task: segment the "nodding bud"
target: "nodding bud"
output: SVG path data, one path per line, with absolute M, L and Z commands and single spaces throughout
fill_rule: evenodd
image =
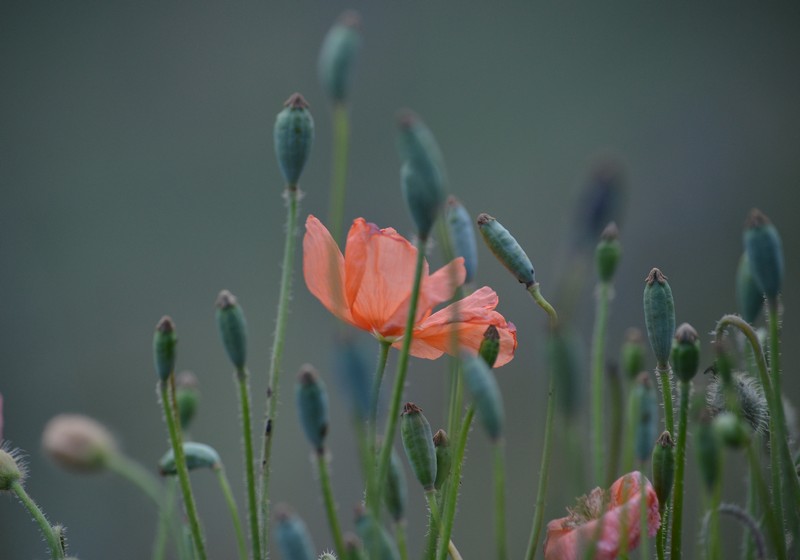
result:
M 761 385 L 755 378 L 744 372 L 735 372 L 732 381 L 733 392 L 742 416 L 754 432 L 760 434 L 766 433 L 769 420 L 769 407 Z M 726 392 L 724 383 L 719 377 L 715 377 L 709 384 L 707 389 L 706 402 L 713 415 L 725 411 L 729 411 Z
M 722 412 L 714 417 L 713 424 L 713 428 L 722 443 L 734 449 L 740 449 L 745 447 L 750 441 L 750 434 L 748 429 L 738 416 L 730 412 Z
M 220 335 L 228 357 L 239 372 L 243 372 L 246 364 L 247 352 L 247 325 L 242 309 L 234 295 L 227 290 L 222 290 L 219 294 L 216 301 L 216 319 Z
M 784 263 L 781 238 L 777 230 L 767 217 L 757 209 L 752 209 L 745 224 L 744 239 L 744 249 L 750 264 L 750 270 L 760 290 L 766 297 L 770 303 L 774 304 L 778 295 L 781 291 L 784 271 Z
M 646 369 L 645 354 L 645 350 L 642 332 L 637 328 L 629 328 L 626 333 L 624 342 L 621 351 L 621 362 L 623 371 L 628 379 L 633 379 L 642 371 Z
M 360 26 L 361 16 L 354 10 L 348 10 L 342 14 L 326 35 L 321 48 L 318 64 L 319 79 L 325 92 L 334 103 L 342 103 L 347 100 L 350 88 L 355 59 L 361 43 Z
M 0 448 L 0 491 L 7 491 L 11 489 L 12 485 L 16 482 L 23 483 L 26 475 L 26 470 L 19 457 L 19 451 Z
M 719 438 L 713 427 L 710 411 L 700 403 L 699 406 L 695 406 L 695 410 L 699 409 L 696 428 L 694 432 L 695 453 L 699 463 L 702 479 L 707 491 L 711 492 L 719 481 L 721 473 L 721 466 L 722 456 Z
M 316 452 L 320 454 L 324 453 L 324 442 L 329 428 L 328 399 L 325 386 L 313 366 L 306 364 L 301 366 L 296 387 L 296 401 L 302 426 L 309 443 L 313 446 Z
M 437 465 L 432 433 L 430 425 L 420 408 L 413 403 L 408 402 L 404 406 L 400 423 L 401 437 L 406 456 L 417 479 L 426 491 L 433 490 L 436 476 Z
M 612 280 L 621 256 L 621 246 L 619 240 L 619 232 L 615 222 L 610 222 L 603 231 L 595 253 L 596 266 L 599 279 L 603 283 L 608 283 Z
M 751 268 L 747 253 L 743 253 L 738 264 L 736 276 L 736 297 L 739 311 L 743 319 L 753 325 L 758 318 L 764 303 L 764 296 L 751 272 Z
M 218 470 L 222 468 L 222 461 L 217 451 L 209 445 L 195 442 L 184 442 L 182 446 L 188 470 L 207 469 L 214 470 Z M 173 450 L 171 448 L 163 455 L 158 464 L 160 472 L 162 476 L 177 475 L 177 467 Z
M 356 518 L 355 522 L 356 530 L 363 544 L 363 548 L 367 557 L 383 560 L 400 560 L 400 555 L 396 545 L 381 523 L 380 523 L 362 507 L 359 507 L 356 512 Z
M 660 512 L 663 512 L 667 504 L 673 486 L 675 471 L 675 455 L 674 448 L 675 444 L 668 430 L 664 431 L 656 442 L 652 455 L 653 484 L 658 500 Z
M 513 274 L 518 281 L 528 287 L 536 282 L 534 268 L 529 258 L 515 238 L 493 217 L 483 212 L 476 220 L 485 243 L 498 260 Z
M 194 373 L 187 371 L 183 371 L 176 377 L 176 394 L 175 394 L 181 428 L 185 430 L 188 428 L 195 416 L 199 405 L 200 396 L 197 378 Z
M 169 316 L 164 316 L 157 324 L 154 336 L 153 344 L 155 369 L 158 376 L 162 382 L 166 382 L 173 373 L 175 369 L 177 336 L 175 330 L 175 324 Z
M 352 337 L 346 336 L 339 339 L 335 347 L 335 372 L 338 382 L 349 402 L 351 410 L 359 421 L 366 421 L 369 417 L 373 379 L 372 374 L 363 357 L 358 346 Z
M 673 335 L 675 331 L 675 316 L 674 303 L 671 289 L 667 281 L 667 277 L 657 268 L 653 268 L 646 278 L 643 301 L 646 328 L 649 340 L 659 366 L 665 367 L 668 363 L 670 355 Z
M 629 409 L 631 414 L 636 410 L 635 423 L 635 455 L 638 460 L 644 462 L 650 458 L 653 442 L 656 438 L 658 415 L 658 401 L 653 384 L 647 372 L 643 372 L 635 379 L 635 384 L 631 390 L 629 398 Z
M 316 560 L 315 548 L 305 524 L 301 518 L 290 511 L 284 506 L 279 506 L 275 516 L 276 520 L 275 533 L 282 556 L 286 560 Z
M 446 433 L 443 429 L 439 429 L 433 436 L 433 441 L 436 454 L 437 470 L 436 479 L 434 485 L 436 490 L 440 490 L 449 477 L 452 465 L 452 456 L 449 439 Z
M 455 256 L 463 258 L 466 272 L 465 283 L 469 284 L 474 280 L 478 264 L 477 246 L 473 222 L 469 213 L 465 208 L 454 196 L 450 196 L 447 201 L 446 212 L 446 220 L 449 236 L 452 243 Z
M 401 522 L 405 516 L 407 501 L 407 483 L 401 460 L 393 448 L 391 453 L 387 481 L 384 494 L 384 501 L 387 509 L 393 520 L 397 523 Z
M 687 383 L 691 381 L 696 374 L 698 369 L 700 357 L 700 346 L 698 334 L 694 328 L 688 323 L 682 323 L 675 332 L 671 355 L 672 366 L 674 373 L 680 381 Z
M 556 399 L 560 409 L 565 418 L 574 419 L 582 410 L 585 382 L 583 378 L 583 351 L 578 337 L 571 330 L 559 328 L 551 331 L 546 340 L 546 355 L 550 369 L 553 373 L 554 378 Z
M 489 368 L 493 368 L 499 355 L 500 343 L 500 337 L 498 329 L 494 325 L 490 325 L 484 332 L 482 340 L 479 347 L 478 354 L 482 358 Z
M 402 162 L 401 173 L 401 187 L 408 208 L 416 227 L 418 236 L 423 240 L 427 240 L 434 224 L 444 205 L 446 197 L 445 188 L 446 179 L 442 154 L 433 135 L 426 125 L 412 112 L 406 111 L 401 114 L 398 120 L 399 136 L 398 146 Z
M 481 358 L 469 356 L 464 356 L 462 362 L 462 374 L 467 388 L 471 396 L 479 418 L 491 440 L 496 441 L 502 437 L 504 425 L 504 411 L 502 397 L 493 372 Z
M 282 173 L 289 187 L 296 186 L 298 182 L 311 150 L 314 138 L 314 121 L 308 109 L 309 105 L 300 93 L 294 93 L 284 104 L 284 109 L 277 115 L 273 132 L 276 156 Z
M 42 446 L 46 455 L 62 468 L 79 472 L 95 472 L 106 468 L 110 459 L 118 453 L 116 443 L 110 432 L 101 424 L 86 416 L 74 414 L 62 414 L 51 419 L 44 428 L 42 439 Z

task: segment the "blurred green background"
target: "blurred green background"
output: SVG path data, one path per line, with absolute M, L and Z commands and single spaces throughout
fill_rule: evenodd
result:
M 191 3 L 9 2 L 0 5 L 0 255 L 3 301 L 0 322 L 0 390 L 5 400 L 5 438 L 28 453 L 29 490 L 53 520 L 67 524 L 71 550 L 82 558 L 148 558 L 157 520 L 151 504 L 129 485 L 111 476 L 81 477 L 59 471 L 40 452 L 39 436 L 47 419 L 60 412 L 83 412 L 108 424 L 128 453 L 152 467 L 168 445 L 155 394 L 150 341 L 155 323 L 166 312 L 177 321 L 180 367 L 198 374 L 204 399 L 192 435 L 220 450 L 243 506 L 236 389 L 214 325 L 214 298 L 223 287 L 237 294 L 249 319 L 255 417 L 261 418 L 282 251 L 285 213 L 271 139 L 273 118 L 291 92 L 304 92 L 316 120 L 317 140 L 304 176 L 301 214 L 327 215 L 330 158 L 330 110 L 317 81 L 316 60 L 322 37 L 341 11 L 353 6 L 362 12 L 364 43 L 357 65 L 351 108 L 353 142 L 346 220 L 359 216 L 410 235 L 412 225 L 401 200 L 393 120 L 397 108 L 412 107 L 433 128 L 447 159 L 451 188 L 474 215 L 483 210 L 499 217 L 528 249 L 545 294 L 554 292 L 555 267 L 571 222 L 572 207 L 598 154 L 613 153 L 626 162 L 629 202 L 622 232 L 624 252 L 611 319 L 610 352 L 613 357 L 626 327 L 643 324 L 641 293 L 646 272 L 658 265 L 670 277 L 679 322 L 690 321 L 703 336 L 705 363 L 710 331 L 721 314 L 735 310 L 733 276 L 741 248 L 741 226 L 750 206 L 761 207 L 781 230 L 786 257 L 784 354 L 786 395 L 798 402 L 800 383 L 796 378 L 800 331 L 800 223 L 797 219 L 800 151 L 800 13 L 797 4 L 593 2 L 580 3 L 330 2 Z M 331 449 L 334 490 L 347 528 L 362 491 L 346 407 L 331 378 L 333 319 L 304 287 L 298 253 L 274 464 L 274 500 L 289 503 L 309 522 L 319 550 L 331 546 L 309 454 L 293 409 L 294 373 L 302 362 L 315 363 L 329 382 L 332 395 Z M 500 311 L 519 328 L 517 359 L 498 372 L 508 416 L 509 528 L 512 558 L 524 551 L 533 507 L 544 417 L 543 315 L 482 246 L 478 283 L 492 285 L 501 295 Z M 454 539 L 467 558 L 488 558 L 492 552 L 488 448 L 485 436 L 476 430 L 470 445 Z M 0 498 L 0 556 L 5 560 L 45 557 L 37 528 L 13 499 Z M 235 543 L 222 498 L 209 472 L 193 477 L 212 558 L 232 558 Z M 406 396 L 421 405 L 434 425 L 443 422 L 444 362 L 413 360 Z M 590 489 L 570 487 L 568 461 L 558 438 L 545 519 L 560 517 L 576 496 Z M 685 541 L 691 558 L 701 504 L 695 456 L 689 449 Z M 743 501 L 740 459 L 729 454 L 725 501 Z M 418 551 L 426 519 L 422 496 L 412 495 L 409 529 Z M 580 323 L 588 340 L 593 304 L 587 288 Z M 741 529 L 725 521 L 729 553 L 736 549 Z

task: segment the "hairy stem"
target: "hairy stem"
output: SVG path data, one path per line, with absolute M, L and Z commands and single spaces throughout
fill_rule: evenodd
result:
M 42 511 L 38 506 L 30 497 L 18 480 L 11 483 L 10 490 L 14 493 L 23 505 L 29 512 L 38 524 L 51 552 L 51 557 L 55 560 L 59 560 L 65 557 L 62 548 L 61 543 L 58 537 Z
M 594 475 L 594 485 L 601 485 L 604 481 L 604 474 L 603 451 L 605 446 L 603 405 L 604 357 L 609 305 L 610 286 L 609 282 L 601 282 L 598 286 L 596 311 L 592 342 L 591 404 L 593 433 L 592 440 Z
M 246 540 L 239 516 L 237 506 L 227 477 L 224 468 L 220 467 L 215 469 L 219 484 L 230 513 L 236 537 L 239 554 L 241 560 L 247 560 L 248 556 Z
M 346 552 L 341 527 L 339 521 L 332 489 L 327 461 L 324 451 L 320 451 L 317 455 L 321 488 L 327 517 L 332 536 L 333 536 L 335 550 L 339 558 L 345 558 Z
M 244 450 L 244 457 L 250 531 L 253 559 L 258 559 L 261 552 L 257 496 L 255 474 L 255 464 L 252 437 L 252 423 L 250 409 L 250 395 L 248 371 L 242 367 L 237 373 L 237 381 L 239 388 L 239 393 L 241 412 L 241 420 Z

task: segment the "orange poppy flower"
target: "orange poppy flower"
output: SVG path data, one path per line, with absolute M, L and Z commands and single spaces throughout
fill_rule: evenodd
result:
M 391 228 L 381 229 L 361 218 L 355 220 L 348 234 L 344 256 L 328 231 L 316 217 L 310 215 L 306 222 L 306 232 L 303 242 L 303 265 L 305 281 L 310 291 L 326 308 L 343 321 L 371 333 L 380 340 L 390 341 L 397 348 L 401 347 L 404 332 L 417 257 L 417 248 Z M 431 275 L 425 262 L 410 352 L 415 357 L 434 359 L 451 350 L 451 333 L 456 330 L 462 347 L 476 353 L 488 325 L 496 326 L 500 334 L 500 352 L 495 366 L 501 366 L 512 359 L 517 344 L 515 327 L 495 311 L 499 297 L 490 287 L 483 287 L 465 298 L 435 313 L 433 308 L 451 298 L 456 288 L 465 282 L 464 258 L 457 258 Z
M 585 552 L 592 541 L 597 538 L 594 560 L 613 560 L 618 556 L 622 547 L 623 524 L 626 528 L 628 545 L 626 550 L 632 550 L 639 544 L 641 529 L 641 502 L 643 495 L 641 488 L 642 473 L 635 471 L 625 475 L 614 482 L 607 493 L 598 487 L 588 495 L 578 500 L 578 505 L 572 509 L 568 508 L 569 516 L 548 522 L 545 544 L 545 560 L 576 560 L 584 557 Z M 657 496 L 650 482 L 645 478 L 645 495 L 647 512 L 648 534 L 651 538 L 656 534 L 660 523 L 659 506 Z

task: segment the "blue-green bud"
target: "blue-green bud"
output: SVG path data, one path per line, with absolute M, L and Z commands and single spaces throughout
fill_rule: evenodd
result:
M 443 429 L 439 429 L 433 436 L 433 440 L 436 454 L 437 464 L 437 473 L 434 487 L 439 491 L 449 477 L 452 465 L 452 456 L 449 439 L 446 433 Z
M 784 271 L 784 263 L 781 238 L 777 230 L 767 217 L 757 209 L 753 209 L 746 221 L 744 235 L 744 249 L 750 264 L 750 271 L 761 291 L 766 297 L 770 303 L 774 302 L 781 290 Z
M 314 121 L 308 109 L 308 104 L 301 94 L 295 92 L 284 104 L 285 108 L 277 115 L 274 130 L 275 151 L 281 171 L 288 185 L 293 186 L 297 184 L 309 155 L 314 138 Z
M 183 442 L 183 450 L 188 470 L 205 469 L 218 470 L 222 465 L 221 458 L 215 449 L 205 444 L 194 442 Z M 177 474 L 177 468 L 175 460 L 174 451 L 170 448 L 159 461 L 159 471 L 164 476 Z
M 654 442 L 657 436 L 658 404 L 657 396 L 648 372 L 643 372 L 637 378 L 631 390 L 629 409 L 638 411 L 638 416 L 635 420 L 635 453 L 637 460 L 644 462 L 650 458 Z
M 575 418 L 582 410 L 585 382 L 583 378 L 583 352 L 578 338 L 574 333 L 561 329 L 556 329 L 549 332 L 546 341 L 546 353 L 549 366 L 554 375 L 555 393 L 559 407 L 566 418 Z
M 666 366 L 669 360 L 675 327 L 675 314 L 673 296 L 665 275 L 657 268 L 653 268 L 647 277 L 644 291 L 643 302 L 645 321 L 648 337 L 659 366 Z
M 474 280 L 478 264 L 477 246 L 473 223 L 469 214 L 464 207 L 453 195 L 447 199 L 446 218 L 449 235 L 454 249 L 455 256 L 463 257 L 466 274 L 465 283 L 469 284 Z
M 342 103 L 346 101 L 349 93 L 353 66 L 361 43 L 360 28 L 360 15 L 351 9 L 342 14 L 326 35 L 321 48 L 318 64 L 319 78 L 323 88 L 330 99 L 336 103 Z
M 368 557 L 372 559 L 387 560 L 400 560 L 400 555 L 396 545 L 393 540 L 382 525 L 371 515 L 362 508 L 359 508 L 356 513 L 356 531 L 362 542 Z
M 315 548 L 312 541 L 305 524 L 300 517 L 290 512 L 285 506 L 279 508 L 276 514 L 276 536 L 281 553 L 284 560 L 316 560 Z
M 195 375 L 189 371 L 183 371 L 176 377 L 176 392 L 175 396 L 178 409 L 180 425 L 183 430 L 187 429 L 196 414 L 200 398 L 197 379 Z
M 575 224 L 571 231 L 573 236 L 572 244 L 576 249 L 589 251 L 606 225 L 611 221 L 621 222 L 624 212 L 626 199 L 625 186 L 625 171 L 623 165 L 618 161 L 611 159 L 607 159 L 596 164 L 594 168 L 576 206 Z
M 621 362 L 623 371 L 628 379 L 633 379 L 641 372 L 646 369 L 645 364 L 645 350 L 642 332 L 636 328 L 630 328 L 626 333 L 624 342 L 621 351 Z
M 338 382 L 349 402 L 351 410 L 360 422 L 369 419 L 372 387 L 372 372 L 367 366 L 358 346 L 350 335 L 339 338 L 335 347 L 335 372 Z
M 668 502 L 674 482 L 675 466 L 675 461 L 674 442 L 668 430 L 664 431 L 658 439 L 653 450 L 652 457 L 653 485 L 658 499 L 659 509 L 662 513 Z
M 404 519 L 407 502 L 407 484 L 406 479 L 401 461 L 393 449 L 391 454 L 386 487 L 385 486 L 384 500 L 388 511 L 390 515 L 395 522 L 399 522 Z
M 479 347 L 478 354 L 488 366 L 489 368 L 493 368 L 499 355 L 500 343 L 500 337 L 498 329 L 494 325 L 490 325 L 484 332 L 482 341 Z
M 417 479 L 426 491 L 434 489 L 436 474 L 436 457 L 431 428 L 421 409 L 413 403 L 405 403 L 402 414 L 400 425 L 402 443 L 408 460 Z
M 496 441 L 503 436 L 504 420 L 504 411 L 502 397 L 496 380 L 491 370 L 485 362 L 480 357 L 464 356 L 462 369 L 464 381 L 473 401 L 479 418 L 491 440 Z
M 302 426 L 307 438 L 317 453 L 323 454 L 324 450 L 324 443 L 328 430 L 328 399 L 324 384 L 312 366 L 306 363 L 301 368 L 298 377 L 298 382 L 296 386 L 296 400 Z
M 217 310 L 216 317 L 219 330 L 222 341 L 229 358 L 238 371 L 243 371 L 246 365 L 247 349 L 247 326 L 243 312 L 234 295 L 227 290 L 222 290 L 219 294 L 216 301 Z
M 746 446 L 750 440 L 750 434 L 748 428 L 738 416 L 730 412 L 723 412 L 714 417 L 713 427 L 720 441 L 726 445 L 734 449 L 740 449 Z
M 174 323 L 170 317 L 164 316 L 157 324 L 153 342 L 155 370 L 159 378 L 162 382 L 166 382 L 173 373 L 175 368 L 177 336 L 176 336 Z
M 521 283 L 528 287 L 536 282 L 533 265 L 527 255 L 513 236 L 493 217 L 485 213 L 478 215 L 477 222 L 482 236 L 487 246 L 497 258 L 515 277 Z
M 603 283 L 611 282 L 614 275 L 621 256 L 621 248 L 619 240 L 619 232 L 615 223 L 611 222 L 603 231 L 601 235 L 601 239 L 597 246 L 595 254 L 596 264 L 599 279 Z
M 743 253 L 739 261 L 736 277 L 736 296 L 740 314 L 744 320 L 751 324 L 755 323 L 762 309 L 764 301 L 764 297 L 751 272 L 750 264 L 746 253 Z
M 675 332 L 671 356 L 672 365 L 674 374 L 683 382 L 689 383 L 696 374 L 699 366 L 700 354 L 700 346 L 698 334 L 694 328 L 687 323 L 682 323 Z

